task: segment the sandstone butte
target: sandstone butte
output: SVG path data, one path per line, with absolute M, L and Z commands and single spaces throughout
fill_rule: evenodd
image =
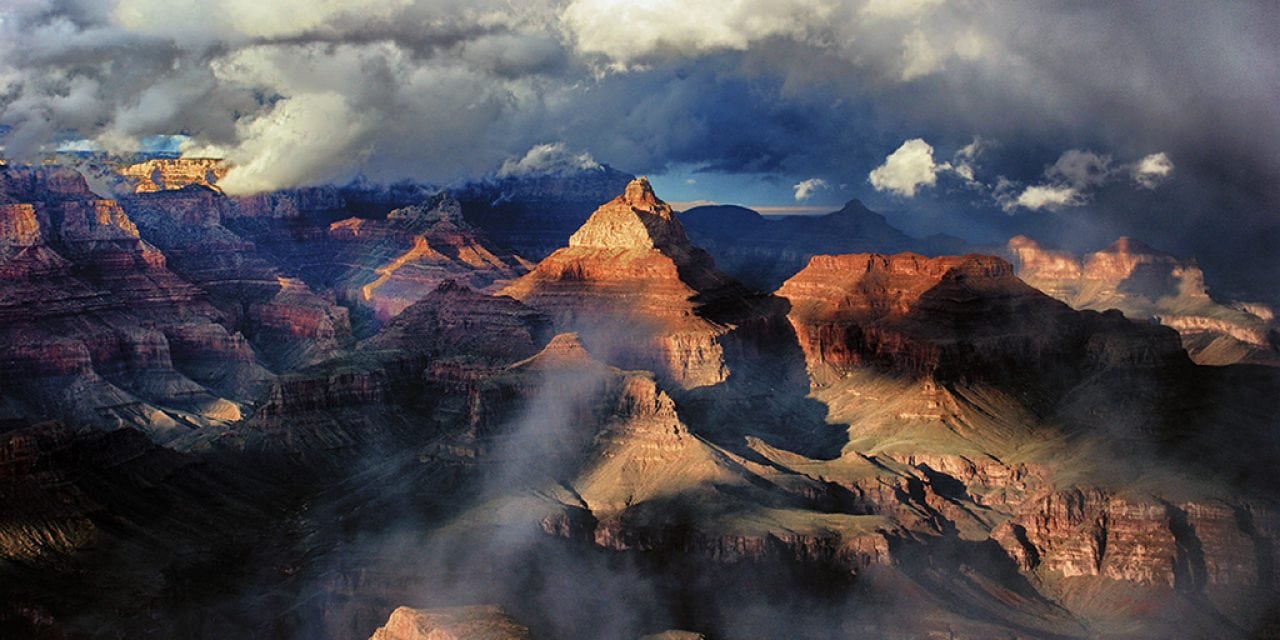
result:
M 1204 280 L 1204 274 L 1194 261 L 1181 259 L 1156 250 L 1136 239 L 1123 237 L 1107 247 L 1079 258 L 1065 251 L 1043 248 L 1032 238 L 1017 236 L 1008 241 L 1007 250 L 1014 260 L 1018 275 L 1029 284 L 1078 309 L 1106 310 L 1115 308 L 1134 319 L 1153 319 L 1178 331 L 1188 352 L 1196 363 L 1218 365 L 1241 362 L 1280 365 L 1280 325 L 1276 324 L 1274 311 L 1265 305 L 1247 302 L 1219 302 L 1211 297 Z
M 778 312 L 764 297 L 754 295 L 717 270 L 709 254 L 692 246 L 670 206 L 656 196 L 646 178 L 638 178 L 627 185 L 623 194 L 600 206 L 562 248 L 552 253 L 527 274 L 498 291 L 551 315 L 559 330 L 578 332 L 589 349 L 605 355 L 607 361 L 649 370 L 685 389 L 723 382 L 731 372 L 725 351 Z

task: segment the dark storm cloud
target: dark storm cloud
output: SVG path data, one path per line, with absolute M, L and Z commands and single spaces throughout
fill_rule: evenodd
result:
M 1068 245 L 1091 244 L 1112 233 L 1136 234 L 1172 251 L 1199 256 L 1235 288 L 1280 277 L 1275 251 L 1280 193 L 1280 29 L 1271 3 L 1049 2 L 1027 5 L 971 0 L 747 0 L 741 3 L 591 0 L 516 3 L 407 0 L 393 2 L 122 0 L 113 3 L 27 0 L 0 8 L 0 120 L 9 157 L 44 153 L 51 141 L 78 134 L 112 149 L 135 148 L 143 135 L 187 133 L 191 152 L 223 155 L 240 165 L 227 188 L 248 191 L 364 175 L 445 182 L 492 170 L 540 145 L 554 144 L 631 171 L 657 173 L 674 164 L 719 173 L 775 176 L 780 202 L 803 180 L 836 185 L 821 197 L 863 197 L 949 231 L 989 241 L 1019 231 Z M 907 140 L 921 139 L 933 148 L 940 166 L 976 138 L 991 143 L 971 165 L 975 180 L 947 171 L 909 199 L 875 192 L 867 176 Z M 1074 184 L 1045 171 L 1072 149 L 1111 158 L 1117 168 L 1163 152 L 1174 170 L 1146 186 L 1120 175 L 1077 194 L 1063 191 Z M 1054 212 L 1022 206 L 1010 214 L 991 192 L 999 183 L 1009 189 L 1041 188 L 1024 202 L 1053 204 Z M 732 201 L 731 192 L 706 197 Z

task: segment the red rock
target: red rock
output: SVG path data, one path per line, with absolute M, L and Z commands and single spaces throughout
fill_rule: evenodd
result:
M 569 246 L 558 250 L 539 263 L 533 271 L 500 291 L 552 316 L 559 330 L 578 332 L 589 348 L 623 367 L 648 369 L 686 389 L 723 382 L 729 374 L 725 348 L 732 350 L 738 329 L 756 324 L 773 311 L 716 269 L 708 254 L 691 246 L 669 206 L 656 197 L 646 179 L 630 182 L 624 194 L 601 206 L 569 240 Z
M 393 611 L 386 624 L 375 631 L 370 640 L 528 640 L 530 636 L 528 629 L 516 623 L 496 606 L 489 605 L 436 609 L 416 609 L 400 607 Z
M 1193 260 L 1180 260 L 1132 238 L 1122 237 L 1108 247 L 1079 259 L 1066 252 L 1046 249 L 1024 235 L 1009 240 L 1008 249 L 1015 259 L 1018 275 L 1032 285 L 1078 309 L 1105 310 L 1115 308 L 1134 319 L 1153 319 L 1178 331 L 1192 359 L 1199 363 L 1220 365 L 1241 362 L 1280 364 L 1280 339 L 1273 312 L 1264 305 L 1246 302 L 1220 303 L 1211 298 L 1204 282 L 1204 274 Z

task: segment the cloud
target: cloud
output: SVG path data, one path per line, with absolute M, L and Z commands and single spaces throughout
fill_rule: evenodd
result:
M 589 153 L 583 152 L 576 153 L 569 151 L 563 142 L 536 144 L 520 158 L 510 158 L 504 161 L 497 173 L 499 177 L 558 174 L 601 169 L 601 165 L 593 159 Z
M 885 159 L 884 163 L 870 172 L 869 180 L 875 189 L 882 191 L 889 191 L 907 197 L 914 197 L 919 187 L 936 185 L 937 175 L 941 168 L 933 159 L 933 147 L 920 138 L 914 138 L 906 141 Z
M 1081 206 L 1089 202 L 1092 191 L 1110 184 L 1122 175 L 1130 175 L 1139 185 L 1152 189 L 1171 174 L 1173 166 L 1167 155 L 1162 152 L 1146 156 L 1135 163 L 1113 166 L 1112 156 L 1087 150 L 1071 149 L 1061 154 L 1057 160 L 1044 171 L 1046 183 L 1028 186 L 1014 196 L 1017 185 L 1002 177 L 993 191 L 997 201 L 1006 212 L 1012 212 L 1021 207 L 1029 210 L 1056 209 Z
M 985 142 L 975 136 L 972 142 L 962 148 L 956 153 L 952 162 L 936 162 L 933 155 L 934 148 L 922 139 L 918 138 L 908 140 L 886 158 L 882 164 L 870 172 L 869 181 L 877 191 L 888 191 L 904 197 L 914 197 L 920 187 L 931 187 L 935 185 L 940 174 L 947 173 L 955 174 L 972 186 L 976 185 L 974 161 L 984 148 Z
M 1173 173 L 1174 165 L 1166 153 L 1161 152 L 1145 156 L 1131 167 L 1131 176 L 1138 184 L 1148 189 L 1154 189 L 1165 181 Z
M 1068 185 L 1037 185 L 1026 187 L 1013 201 L 1013 206 L 1021 207 L 1031 210 L 1038 210 L 1044 208 L 1055 209 L 1063 207 L 1079 206 L 1084 203 L 1084 199 L 1077 187 Z
M 802 202 L 807 200 L 814 195 L 817 191 L 831 189 L 827 181 L 820 178 L 810 178 L 797 183 L 793 187 L 795 201 Z

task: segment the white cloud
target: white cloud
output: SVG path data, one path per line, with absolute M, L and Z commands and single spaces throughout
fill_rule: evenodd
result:
M 1031 210 L 1046 208 L 1053 209 L 1082 206 L 1088 202 L 1092 191 L 1112 183 L 1127 173 L 1142 187 L 1153 188 L 1170 175 L 1174 166 L 1164 152 L 1149 155 L 1134 163 L 1113 166 L 1111 156 L 1086 150 L 1072 149 L 1065 152 L 1045 170 L 1046 183 L 1028 186 L 1014 197 L 1017 186 L 1002 177 L 993 191 L 997 200 L 1005 211 L 1012 212 L 1020 207 Z
M 810 178 L 797 183 L 793 185 L 794 193 L 794 199 L 798 202 L 806 201 L 814 195 L 817 191 L 830 189 L 830 186 L 828 182 L 820 178 Z
M 513 158 L 506 159 L 496 174 L 500 177 L 555 174 L 601 169 L 601 165 L 587 152 L 576 153 L 569 151 L 563 142 L 536 144 L 519 159 Z
M 1131 177 L 1140 185 L 1148 189 L 1154 189 L 1166 180 L 1173 173 L 1174 165 L 1166 153 L 1161 152 L 1148 155 L 1144 157 L 1131 167 Z
M 1055 209 L 1065 207 L 1078 206 L 1084 203 L 1084 198 L 1076 187 L 1067 185 L 1036 185 L 1028 187 L 1019 194 L 1012 204 L 1031 210 L 1037 210 L 1043 208 Z
M 906 141 L 896 150 L 888 156 L 883 164 L 870 172 L 869 179 L 877 191 L 889 191 L 907 197 L 914 197 L 919 187 L 929 187 L 936 184 L 938 172 L 952 169 L 949 163 L 936 164 L 933 157 L 933 147 L 922 139 L 916 138 Z

